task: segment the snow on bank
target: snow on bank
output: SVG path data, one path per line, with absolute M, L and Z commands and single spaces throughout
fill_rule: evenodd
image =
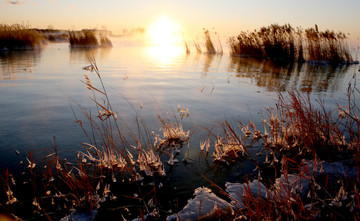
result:
M 279 199 L 286 197 L 293 197 L 298 194 L 301 196 L 306 196 L 307 192 L 308 194 L 309 188 L 310 180 L 302 176 L 297 175 L 293 174 L 287 174 L 287 176 L 286 177 L 283 173 L 280 178 L 276 179 L 272 192 Z
M 228 202 L 220 198 L 213 193 L 209 188 L 204 187 L 200 187 L 195 190 L 195 198 L 188 200 L 188 204 L 185 206 L 183 210 L 176 214 L 174 214 L 166 218 L 168 221 L 181 220 L 196 220 L 214 216 L 216 215 L 218 210 L 227 211 L 232 211 L 231 206 Z
M 249 184 L 243 183 L 231 183 L 227 182 L 225 185 L 226 189 L 226 192 L 230 195 L 231 201 L 231 205 L 238 209 L 243 208 L 243 198 L 244 194 L 249 193 L 250 193 L 255 196 L 259 196 L 263 198 L 267 197 L 267 188 L 260 182 L 256 180 L 253 181 L 248 183 Z
M 294 174 L 283 174 L 278 178 L 277 178 L 272 186 L 268 188 L 260 181 L 256 180 L 246 183 L 233 183 L 227 182 L 225 185 L 225 191 L 227 192 L 230 199 L 230 203 L 225 200 L 218 197 L 208 188 L 204 187 L 200 187 L 195 190 L 195 198 L 189 200 L 186 206 L 179 213 L 171 215 L 167 219 L 168 221 L 179 220 L 195 220 L 209 218 L 215 218 L 219 211 L 229 214 L 234 214 L 234 212 L 244 207 L 243 199 L 250 194 L 255 197 L 259 197 L 265 199 L 269 197 L 277 201 L 285 198 L 292 199 L 297 196 L 305 197 L 308 195 L 313 178 L 319 175 L 325 174 L 349 176 L 353 177 L 358 175 L 355 167 L 345 166 L 350 162 L 333 162 L 335 163 L 322 162 L 315 164 L 314 161 L 307 160 L 303 160 L 304 169 L 306 173 L 302 175 Z

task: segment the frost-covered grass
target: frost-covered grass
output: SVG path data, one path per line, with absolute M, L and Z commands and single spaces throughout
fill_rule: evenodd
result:
M 159 130 L 163 132 L 163 136 L 158 135 L 154 135 L 155 140 L 154 145 L 157 149 L 165 153 L 168 153 L 170 159 L 166 162 L 170 165 L 175 165 L 173 164 L 179 161 L 175 158 L 176 152 L 180 152 L 181 147 L 185 143 L 189 144 L 190 134 L 190 130 L 186 131 L 184 131 L 184 130 L 181 123 L 179 122 L 175 122 L 173 123 L 165 120 L 158 116 L 159 119 L 162 124 L 162 126 Z
M 320 158 L 322 160 L 329 160 L 334 159 L 334 154 L 339 158 L 346 157 L 350 154 L 358 154 L 360 142 L 360 120 L 358 119 L 359 109 L 356 100 L 355 90 L 349 86 L 348 93 L 348 105 L 344 107 L 339 106 L 335 112 L 326 111 L 324 102 L 318 101 L 318 108 L 314 105 L 312 100 L 308 94 L 291 91 L 285 94 L 281 93 L 278 94 L 278 101 L 275 107 L 271 107 L 267 108 L 267 118 L 263 119 L 261 128 L 257 128 L 252 120 L 246 125 L 238 121 L 238 128 L 232 126 L 226 121 L 221 124 L 224 134 L 223 136 L 216 136 L 214 160 L 218 160 L 232 155 L 236 157 L 241 158 L 253 144 L 261 142 L 264 146 L 259 154 L 267 153 L 266 163 L 270 162 L 270 157 L 275 164 L 284 155 L 290 157 L 295 160 Z M 234 154 L 239 152 L 242 154 Z
M 357 220 L 360 214 L 359 174 L 360 170 L 360 121 L 358 117 L 360 111 L 356 98 L 360 94 L 355 85 L 351 84 L 348 90 L 348 105 L 344 107 L 339 106 L 333 114 L 325 110 L 323 102 L 319 104 L 317 108 L 313 105 L 309 95 L 292 92 L 285 94 L 280 94 L 275 108 L 267 108 L 268 118 L 263 120 L 263 128 L 257 129 L 254 123 L 250 121 L 247 125 L 239 122 L 239 127 L 233 127 L 226 121 L 221 124 L 223 135 L 215 135 L 204 142 L 200 142 L 201 151 L 209 147 L 211 138 L 215 140 L 213 157 L 214 161 L 226 164 L 230 167 L 236 159 L 250 158 L 256 167 L 257 178 L 240 183 L 227 182 L 224 188 L 219 187 L 216 183 L 204 177 L 211 184 L 211 188 L 203 187 L 197 188 L 194 193 L 195 197 L 189 200 L 186 206 L 179 212 L 168 217 L 169 220 L 200 219 L 235 220 L 346 220 Z M 256 144 L 264 147 L 258 154 L 266 154 L 265 159 L 256 161 L 248 150 Z
M 22 164 L 26 170 L 21 180 L 16 180 L 7 169 L 0 180 L 4 191 L 0 195 L 0 213 L 25 219 L 46 217 L 52 219 L 75 216 L 83 211 L 89 216 L 113 211 L 124 219 L 145 218 L 163 219 L 169 215 L 169 220 L 192 219 L 254 220 L 267 219 L 271 220 L 328 219 L 356 219 L 360 214 L 359 176 L 360 166 L 360 121 L 358 117 L 360 111 L 357 101 L 359 92 L 355 84 L 350 84 L 348 91 L 348 106 L 339 106 L 335 112 L 328 112 L 321 101 L 316 107 L 309 95 L 297 92 L 279 93 L 277 105 L 267 108 L 267 114 L 259 129 L 252 120 L 247 123 L 237 122 L 237 128 L 225 120 L 221 125 L 222 133 L 214 134 L 208 129 L 209 135 L 204 141 L 200 141 L 201 153 L 206 151 L 206 158 L 213 159 L 215 167 L 224 164 L 229 168 L 238 160 L 249 159 L 255 164 L 254 179 L 241 183 L 227 182 L 223 188 L 207 179 L 214 188 L 200 187 L 195 190 L 194 199 L 190 199 L 184 209 L 176 207 L 177 211 L 162 211 L 157 196 L 163 186 L 162 180 L 167 179 L 167 168 L 172 168 L 178 162 L 177 156 L 184 144 L 189 145 L 191 130 L 185 130 L 179 121 L 172 122 L 159 116 L 161 127 L 159 132 L 151 132 L 135 108 L 133 108 L 136 119 L 137 131 L 129 130 L 120 118 L 121 114 L 114 110 L 94 59 L 90 57 L 90 65 L 84 69 L 92 72 L 83 81 L 95 106 L 92 112 L 80 107 L 81 118 L 74 113 L 76 123 L 81 127 L 87 140 L 83 145 L 83 151 L 77 152 L 76 162 L 70 162 L 61 157 L 61 152 L 54 139 L 51 153 L 41 162 L 36 161 L 31 152 Z M 189 117 L 189 111 L 178 106 L 181 118 Z M 257 157 L 253 156 L 251 148 L 256 145 L 261 147 Z
M 24 182 L 20 184 L 16 183 L 12 175 L 7 171 L 1 178 L 1 183 L 5 191 L 0 195 L 2 208 L 0 211 L 13 217 L 28 218 L 47 216 L 51 219 L 74 215 L 73 211 L 90 211 L 98 210 L 103 204 L 110 203 L 120 204 L 124 201 L 126 210 L 123 216 L 128 217 L 127 201 L 117 199 L 119 198 L 133 200 L 136 206 L 149 213 L 157 208 L 156 199 L 156 192 L 162 187 L 161 178 L 166 175 L 165 166 L 166 159 L 164 160 L 160 157 L 162 153 L 169 153 L 170 157 L 169 164 L 173 165 L 178 161 L 172 152 L 181 149 L 183 143 L 189 141 L 191 131 L 185 131 L 179 122 L 174 123 L 159 117 L 162 127 L 163 136 L 150 132 L 144 122 L 135 109 L 137 132 L 132 131 L 125 126 L 125 122 L 121 121 L 113 108 L 94 59 L 90 58 L 90 65 L 86 70 L 92 71 L 97 78 L 96 83 L 86 74 L 83 82 L 90 93 L 90 98 L 95 106 L 96 114 L 90 111 L 80 107 L 81 117 L 77 116 L 74 111 L 75 121 L 83 131 L 87 140 L 83 145 L 84 150 L 77 153 L 77 162 L 70 162 L 65 159 L 61 158 L 61 154 L 55 140 L 52 143 L 52 150 L 41 163 L 36 162 L 30 153 L 25 162 Z M 130 186 L 133 192 L 123 191 Z M 21 191 L 28 192 L 22 196 Z
M 237 128 L 232 126 L 226 121 L 222 124 L 223 136 L 215 135 L 215 150 L 213 156 L 214 160 L 229 165 L 236 159 L 250 158 L 255 165 L 258 178 L 244 183 L 227 183 L 225 191 L 209 180 L 214 187 L 219 196 L 225 195 L 231 201 L 231 208 L 222 209 L 210 208 L 206 212 L 218 218 L 241 220 L 267 220 L 288 219 L 292 220 L 307 219 L 313 220 L 322 219 L 333 219 L 356 220 L 360 213 L 359 177 L 360 169 L 360 121 L 358 117 L 360 110 L 356 99 L 360 93 L 355 84 L 350 84 L 348 90 L 348 104 L 344 106 L 339 106 L 335 112 L 326 111 L 324 103 L 320 102 L 316 108 L 308 94 L 302 94 L 298 92 L 291 92 L 279 95 L 276 107 L 267 109 L 267 118 L 262 121 L 263 128 L 257 129 L 254 123 L 250 121 L 247 125 L 239 122 Z M 256 161 L 248 150 L 255 144 L 263 146 L 258 155 L 266 155 L 264 161 Z M 191 213 L 186 207 L 178 215 Z M 200 149 L 204 149 L 205 143 L 200 142 Z M 192 212 L 197 218 L 197 211 Z
M 13 50 L 36 49 L 40 49 L 43 45 L 45 43 L 45 39 L 43 35 L 39 34 L 36 30 L 30 29 L 18 24 L 10 25 L 0 24 L 0 50 Z

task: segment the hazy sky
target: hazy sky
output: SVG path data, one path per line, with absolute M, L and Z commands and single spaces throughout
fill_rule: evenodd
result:
M 125 28 L 146 27 L 164 14 L 180 24 L 185 32 L 200 31 L 204 28 L 215 30 L 223 35 L 234 35 L 243 30 L 251 30 L 274 23 L 282 24 L 289 23 L 294 27 L 299 26 L 304 28 L 313 27 L 316 23 L 321 30 L 328 29 L 350 33 L 353 38 L 360 36 L 360 0 L 246 0 L 138 0 L 130 0 L 126 1 L 116 0 L 11 0 L 3 0 L 0 7 L 0 17 L 1 23 L 11 24 L 16 23 L 29 23 L 31 27 L 46 28 L 50 25 L 56 28 L 65 29 L 100 28 L 104 26 L 115 33 L 119 33 Z

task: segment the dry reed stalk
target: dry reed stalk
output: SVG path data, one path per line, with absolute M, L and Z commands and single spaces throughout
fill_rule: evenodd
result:
M 41 49 L 42 47 L 45 43 L 45 37 L 34 29 L 30 29 L 24 26 L 18 24 L 10 25 L 0 24 L 0 50 L 4 49 L 11 50 L 37 49 Z
M 84 30 L 80 31 L 68 31 L 70 47 L 75 48 L 81 48 L 106 47 L 112 47 L 112 44 L 110 39 L 101 33 L 97 36 L 96 31 L 90 30 Z
M 348 91 L 348 106 L 338 106 L 338 117 L 333 117 L 331 112 L 326 111 L 324 102 L 318 101 L 320 109 L 314 106 L 309 95 L 296 92 L 289 92 L 285 95 L 279 93 L 276 108 L 268 108 L 268 119 L 263 121 L 264 129 L 262 133 L 251 120 L 248 125 L 241 123 L 238 129 L 233 128 L 226 120 L 222 125 L 225 134 L 222 138 L 216 135 L 217 143 L 223 143 L 226 139 L 228 144 L 243 145 L 245 153 L 248 147 L 263 140 L 264 151 L 271 154 L 271 160 L 267 155 L 265 165 L 280 167 L 281 178 L 275 177 L 276 182 L 270 181 L 266 197 L 255 196 L 251 190 L 249 184 L 245 185 L 241 203 L 229 196 L 240 209 L 236 211 L 233 218 L 254 220 L 261 219 L 314 219 L 318 217 L 329 217 L 345 219 L 359 216 L 359 177 L 360 123 L 358 116 L 360 109 L 357 103 L 356 96 L 360 91 L 356 89 L 356 85 L 350 83 Z M 322 179 L 323 168 L 323 160 L 337 160 L 336 158 L 344 159 L 357 170 L 357 175 L 352 172 L 350 176 L 340 174 L 332 175 L 327 174 L 325 180 Z M 320 176 L 303 163 L 305 158 L 312 160 L 315 169 L 317 166 Z M 227 148 L 215 148 L 214 155 L 225 161 L 221 156 Z M 258 184 L 262 179 L 260 172 L 262 163 L 257 162 L 257 167 L 259 171 Z M 306 198 L 301 190 L 308 185 L 309 190 Z M 204 149 L 205 143 L 200 142 L 200 147 Z M 214 186 L 220 189 L 217 185 L 210 181 Z M 236 132 L 243 133 L 241 137 Z M 221 189 L 220 193 L 225 194 Z M 346 210 L 346 214 L 341 213 Z
M 194 44 L 195 47 L 198 54 L 201 54 L 202 52 L 200 44 L 199 45 L 198 41 L 193 40 Z
M 212 54 L 216 54 L 217 53 L 215 47 L 211 38 L 210 33 L 208 30 L 204 30 L 205 41 L 206 53 L 210 55 Z
M 255 30 L 252 32 L 241 32 L 238 36 L 229 38 L 228 42 L 231 50 L 230 53 L 233 56 L 240 56 L 260 58 L 267 58 L 289 62 L 297 61 L 302 62 L 306 60 L 311 63 L 322 64 L 335 64 L 353 63 L 353 59 L 348 48 L 347 47 L 345 41 L 347 37 L 344 33 L 340 32 L 336 33 L 328 30 L 324 31 L 319 31 L 317 25 L 313 28 L 309 28 L 304 31 L 300 28 L 296 28 L 296 30 L 289 24 L 282 25 L 272 24 L 272 25 Z
M 47 164 L 45 172 L 34 171 L 38 168 L 35 163 L 31 152 L 27 158 L 28 168 L 32 182 L 32 190 L 34 191 L 32 204 L 38 213 L 46 213 L 45 209 L 57 204 L 65 211 L 76 209 L 91 211 L 99 207 L 103 202 L 117 198 L 112 192 L 111 184 L 116 183 L 118 178 L 122 180 L 128 180 L 135 185 L 146 178 L 151 177 L 159 176 L 165 176 L 165 169 L 156 148 L 152 146 L 153 141 L 144 121 L 138 115 L 136 122 L 138 129 L 137 133 L 130 131 L 136 147 L 132 145 L 120 128 L 118 117 L 112 106 L 94 58 L 90 57 L 90 68 L 96 75 L 100 83 L 100 87 L 94 86 L 90 76 L 86 75 L 84 83 L 92 95 L 92 99 L 98 114 L 93 114 L 83 108 L 79 109 L 90 126 L 88 127 L 83 124 L 84 120 L 77 118 L 73 109 L 76 122 L 80 125 L 89 142 L 84 144 L 84 151 L 77 153 L 77 163 L 72 163 L 62 160 L 59 155 L 56 142 L 54 137 L 53 150 L 45 159 Z M 172 139 L 181 142 L 187 142 L 189 138 L 189 131 L 184 132 L 180 123 L 173 124 L 163 121 L 165 139 Z M 15 197 L 11 193 L 11 189 L 7 188 L 9 202 L 15 202 Z M 141 201 L 149 213 L 148 207 L 145 201 L 146 194 Z M 45 188 L 40 190 L 36 188 L 39 183 Z M 155 184 L 151 194 L 156 194 Z M 4 182 L 5 188 L 10 186 Z M 140 185 L 136 185 L 141 192 Z M 39 175 L 44 177 L 39 179 Z M 50 201 L 50 204 L 45 203 Z
M 11 190 L 13 185 L 14 188 L 16 184 L 14 179 L 12 175 L 10 174 L 8 169 L 6 169 L 4 175 L 4 177 L 0 176 L 1 183 L 5 193 L 6 193 L 7 201 L 5 205 L 13 204 L 14 203 L 18 202 L 17 198 L 14 196 L 14 192 Z

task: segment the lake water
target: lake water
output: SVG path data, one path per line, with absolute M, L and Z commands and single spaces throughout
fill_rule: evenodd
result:
M 189 155 L 193 162 L 189 164 L 178 163 L 172 168 L 166 167 L 170 184 L 179 194 L 186 193 L 190 197 L 195 187 L 209 184 L 202 178 L 201 173 L 216 182 L 237 181 L 253 169 L 253 165 L 244 161 L 231 168 L 215 168 L 210 157 L 206 159 L 199 159 L 199 139 L 206 137 L 208 130 L 224 120 L 234 121 L 240 119 L 246 123 L 250 118 L 260 124 L 266 107 L 276 104 L 277 92 L 295 89 L 310 93 L 314 98 L 323 99 L 329 111 L 335 109 L 337 103 L 344 104 L 348 82 L 353 82 L 358 66 L 353 66 L 332 68 L 323 66 L 312 66 L 307 64 L 281 65 L 268 61 L 258 61 L 251 59 L 230 57 L 225 47 L 223 55 L 214 55 L 196 54 L 194 49 L 188 56 L 182 46 L 164 48 L 149 46 L 139 38 L 113 38 L 113 48 L 96 49 L 90 50 L 94 56 L 112 103 L 120 118 L 127 122 L 130 127 L 136 129 L 134 111 L 131 106 L 136 108 L 151 130 L 158 131 L 160 124 L 156 115 L 172 120 L 177 117 L 185 128 L 195 132 L 190 141 Z M 82 150 L 81 143 L 87 141 L 79 126 L 74 123 L 75 119 L 70 104 L 79 116 L 79 105 L 89 109 L 95 107 L 90 99 L 91 94 L 84 84 L 84 74 L 88 74 L 94 84 L 98 81 L 94 73 L 81 69 L 89 64 L 87 50 L 79 49 L 70 49 L 68 43 L 51 43 L 40 51 L 0 52 L 0 169 L 9 168 L 14 171 L 19 171 L 23 167 L 18 163 L 26 158 L 28 152 L 33 152 L 39 161 L 51 148 L 51 143 L 54 136 L 62 154 L 69 159 L 75 157 L 77 151 Z M 178 105 L 189 110 L 190 114 L 181 120 Z M 179 159 L 184 158 L 185 150 L 180 154 Z

